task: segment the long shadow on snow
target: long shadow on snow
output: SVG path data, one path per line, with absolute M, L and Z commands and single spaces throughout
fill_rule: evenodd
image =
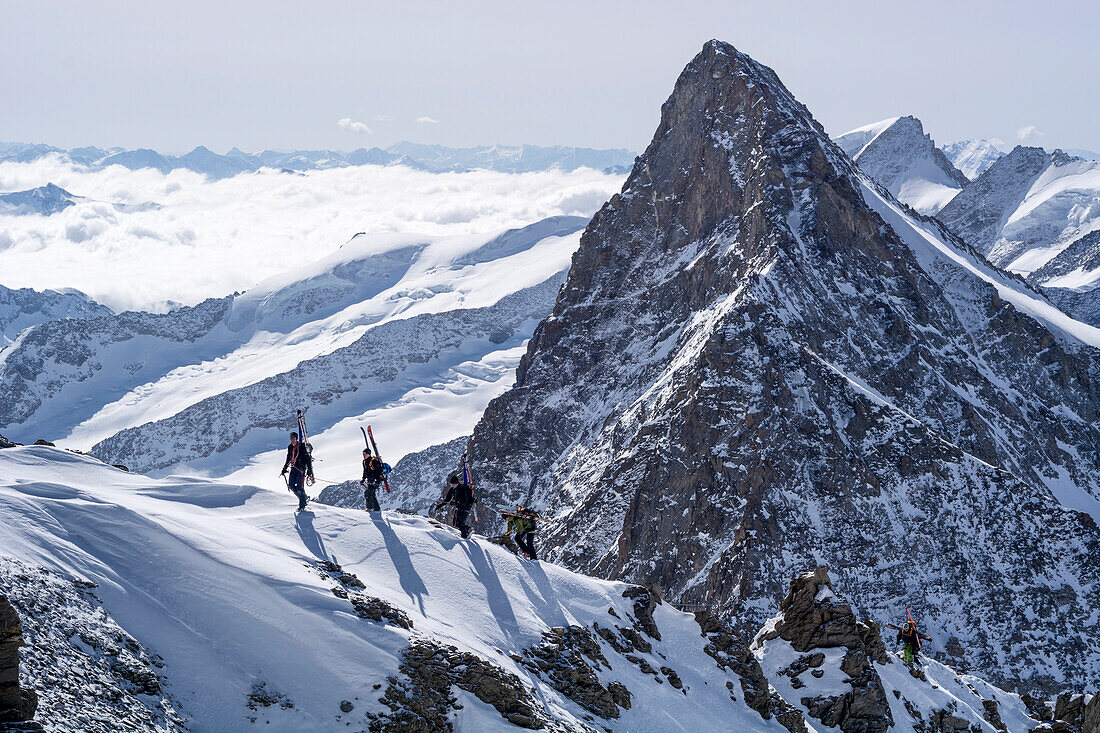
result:
M 323 539 L 313 526 L 313 519 L 315 515 L 310 511 L 297 512 L 295 519 L 296 529 L 306 548 L 317 558 L 335 563 L 336 559 L 330 556 L 325 548 Z
M 378 530 L 384 541 L 386 548 L 394 567 L 398 573 L 400 585 L 412 601 L 416 602 L 421 614 L 425 614 L 424 603 L 423 599 L 428 593 L 426 586 L 416 570 L 407 549 L 380 513 L 371 512 L 371 521 Z
M 571 624 L 567 617 L 547 576 L 538 561 L 521 561 L 535 585 L 534 589 L 526 583 L 521 580 L 520 584 L 531 602 L 539 612 L 541 616 L 553 625 L 567 626 Z
M 462 548 L 472 564 L 476 578 L 482 583 L 486 590 L 489 607 L 502 632 L 510 638 L 519 628 L 509 599 L 499 580 L 498 574 L 491 559 L 480 545 L 473 541 L 462 542 Z

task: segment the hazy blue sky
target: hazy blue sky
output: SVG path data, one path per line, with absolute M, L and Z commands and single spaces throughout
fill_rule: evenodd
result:
M 1100 4 L 1089 2 L 706 2 L 396 2 L 102 2 L 0 2 L 0 140 L 151 147 L 177 153 L 202 143 L 216 150 L 323 147 L 349 149 L 406 139 L 452 145 L 527 143 L 644 148 L 676 76 L 709 37 L 726 40 L 771 66 L 832 134 L 892 115 L 915 114 L 940 143 L 964 137 L 996 137 L 1014 145 L 1022 128 L 1034 127 L 1031 144 L 1100 149 L 1098 81 Z

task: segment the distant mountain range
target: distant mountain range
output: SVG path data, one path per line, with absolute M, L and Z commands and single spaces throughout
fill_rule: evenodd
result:
M 215 180 L 265 168 L 290 171 L 302 171 L 364 165 L 403 165 L 416 169 L 434 172 L 458 172 L 479 169 L 518 173 L 557 169 L 567 171 L 585 167 L 612 173 L 628 173 L 636 154 L 626 149 L 597 149 L 563 146 L 483 146 L 459 148 L 403 142 L 384 148 L 362 148 L 349 152 L 326 150 L 263 151 L 256 153 L 247 153 L 235 147 L 223 156 L 201 145 L 181 156 L 164 155 L 148 148 L 135 149 L 86 147 L 67 149 L 41 144 L 0 142 L 0 161 L 30 162 L 49 155 L 60 155 L 80 165 L 98 168 L 119 165 L 133 170 L 151 168 L 166 173 L 180 168 L 195 171 Z

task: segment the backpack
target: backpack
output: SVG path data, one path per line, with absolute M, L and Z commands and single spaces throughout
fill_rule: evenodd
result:
M 462 483 L 455 487 L 454 496 L 455 507 L 461 510 L 466 510 L 475 503 L 473 489 L 468 485 Z

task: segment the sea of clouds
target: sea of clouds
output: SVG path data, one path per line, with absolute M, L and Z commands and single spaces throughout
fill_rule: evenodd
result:
M 180 169 L 164 174 L 150 168 L 134 171 L 118 166 L 91 171 L 54 155 L 29 163 L 0 163 L 0 192 L 20 191 L 51 183 L 88 199 L 53 215 L 0 215 L 0 286 L 42 289 L 76 288 L 115 310 L 133 309 L 163 311 L 177 304 L 189 304 L 247 289 L 267 277 L 312 262 L 336 250 L 357 233 L 410 232 L 437 235 L 477 233 L 524 225 L 552 215 L 591 216 L 621 185 L 623 177 L 587 169 L 511 174 L 480 170 L 460 173 L 430 173 L 399 166 L 362 166 L 296 173 L 268 169 L 211 182 L 200 174 Z

